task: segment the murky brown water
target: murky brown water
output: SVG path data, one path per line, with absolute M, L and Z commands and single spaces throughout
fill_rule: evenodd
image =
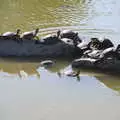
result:
M 120 120 L 120 76 L 118 75 L 105 73 L 91 70 L 83 70 L 81 69 L 79 77 L 80 78 L 68 77 L 64 75 L 60 76 L 58 74 L 59 71 L 63 71 L 70 68 L 71 60 L 55 60 L 56 64 L 52 68 L 46 69 L 40 67 L 40 59 L 25 59 L 21 60 L 18 58 L 1 58 L 0 61 L 0 120 L 66 120 L 81 120 L 79 119 L 88 120 Z M 105 36 L 111 39 L 116 46 L 119 42 L 120 34 L 120 28 L 119 21 L 120 17 L 119 13 L 120 9 L 120 1 L 116 0 L 52 0 L 13 0 L 0 0 L 0 32 L 2 33 L 8 31 L 14 31 L 18 28 L 22 29 L 22 32 L 35 29 L 36 27 L 40 28 L 39 36 L 44 36 L 42 35 L 52 33 L 59 29 L 71 29 L 79 32 L 79 35 L 83 38 L 88 39 L 92 36 L 103 37 Z

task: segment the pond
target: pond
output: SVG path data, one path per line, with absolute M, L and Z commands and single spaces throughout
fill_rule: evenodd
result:
M 54 59 L 55 65 L 49 68 L 45 68 L 40 66 L 41 59 L 37 58 L 0 58 L 0 120 L 67 120 L 81 120 L 79 119 L 88 120 L 102 120 L 120 120 L 120 76 L 115 74 L 107 73 L 101 71 L 80 69 L 79 78 L 75 77 L 66 76 L 65 74 L 60 75 L 57 73 L 67 70 L 71 69 L 71 60 L 61 59 Z M 0 33 L 3 33 L 7 31 L 14 31 L 19 27 L 23 32 L 32 30 L 38 27 L 40 28 L 39 37 L 49 34 L 54 33 L 59 29 L 70 29 L 79 32 L 79 35 L 82 39 L 89 40 L 90 37 L 105 37 L 110 38 L 115 45 L 119 44 L 120 32 L 120 28 L 119 21 L 120 17 L 119 13 L 120 9 L 120 1 L 110 0 L 50 0 L 18 0 L 0 0 L 0 23 L 1 21 Z

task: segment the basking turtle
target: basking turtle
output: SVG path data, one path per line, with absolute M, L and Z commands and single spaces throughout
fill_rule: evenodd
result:
M 74 45 L 76 48 L 78 44 L 82 42 L 83 41 L 78 41 L 78 36 L 76 35 L 74 36 L 72 36 L 72 38 L 67 37 L 63 38 L 65 37 L 61 38 L 61 42 L 62 41 L 67 44 L 72 45 Z
M 53 35 L 51 34 L 44 37 L 40 40 L 42 42 L 40 43 L 47 44 L 54 44 L 60 42 L 60 37 L 59 39 L 60 35 L 60 31 L 58 30 L 56 35 Z
M 79 32 L 75 32 L 71 30 L 62 30 L 64 31 L 60 31 L 60 36 L 61 38 L 65 38 L 74 39 L 76 36 L 76 40 L 79 42 L 83 41 L 79 38 L 78 33 Z
M 106 49 L 107 48 L 114 47 L 114 44 L 111 42 L 112 41 L 106 38 L 105 37 L 101 44 L 101 49 Z
M 60 35 L 60 30 L 58 30 L 56 35 L 53 35 L 51 34 L 44 37 L 43 38 L 44 40 L 49 39 L 47 40 L 54 38 L 55 38 L 59 39 Z
M 7 39 L 11 39 L 11 40 L 20 38 L 20 34 L 19 36 L 20 32 L 20 29 L 17 29 L 16 33 L 14 32 L 6 32 L 2 34 L 3 40 L 4 38 Z
M 71 30 L 62 30 L 64 31 L 60 31 L 60 37 L 63 38 L 70 38 L 71 40 L 71 37 L 75 36 L 79 33 L 74 32 Z
M 114 57 L 116 56 L 116 51 L 114 47 L 111 47 L 107 48 L 101 52 L 100 56 L 98 57 L 101 58 Z
M 33 31 L 25 32 L 21 35 L 22 37 L 21 38 L 23 39 L 32 40 L 36 37 L 38 39 L 40 38 L 37 37 L 38 31 L 39 33 L 39 28 L 37 28 L 37 29 Z
M 88 48 L 92 50 L 97 49 L 97 50 L 101 49 L 101 44 L 102 44 L 100 40 L 97 38 L 91 38 L 91 40 L 88 45 Z
M 74 45 L 73 40 L 68 38 L 63 38 L 60 40 L 66 44 L 70 45 Z

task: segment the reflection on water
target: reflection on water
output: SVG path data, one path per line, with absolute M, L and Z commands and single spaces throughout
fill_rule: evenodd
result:
M 55 60 L 55 65 L 51 66 L 52 67 L 45 68 L 40 66 L 40 62 L 36 62 L 31 60 L 29 60 L 29 62 L 23 59 L 22 61 L 14 58 L 15 59 L 2 59 L 0 63 L 0 75 L 5 77 L 6 75 L 9 78 L 11 76 L 23 78 L 28 79 L 32 76 L 36 77 L 38 79 L 42 79 L 41 76 L 43 76 L 43 79 L 47 77 L 46 73 L 50 75 L 53 74 L 53 79 L 55 79 L 54 77 L 56 76 L 60 78 L 61 79 L 66 78 L 75 79 L 76 82 L 80 82 L 80 78 L 83 76 L 88 76 L 96 78 L 96 79 L 102 83 L 107 87 L 119 92 L 120 92 L 120 82 L 119 80 L 120 76 L 117 74 L 110 75 L 112 74 L 110 73 L 103 73 L 102 71 L 98 71 L 93 69 L 72 69 L 71 65 L 71 60 L 65 60 L 63 59 Z M 64 73 L 65 72 L 69 71 L 78 72 L 76 71 L 80 70 L 79 76 L 72 77 Z M 16 60 L 18 61 L 15 61 Z M 45 71 L 47 72 L 44 72 Z
M 99 81 L 100 79 L 100 82 L 104 83 L 106 86 L 114 90 L 119 92 L 119 96 L 120 94 L 120 76 L 114 76 L 108 75 L 110 76 L 105 75 L 107 76 L 102 76 L 96 77 Z
M 99 120 L 104 119 L 115 120 L 113 119 L 119 120 L 119 96 L 118 98 L 119 89 L 118 89 L 120 85 L 119 78 L 118 79 L 114 76 L 112 79 L 111 75 L 107 75 L 99 72 L 83 70 L 81 69 L 79 76 L 79 82 L 77 77 L 72 77 L 62 74 L 60 78 L 57 73 L 60 71 L 65 71 L 71 69 L 70 63 L 63 60 L 56 61 L 56 63 L 53 67 L 46 69 L 40 66 L 39 62 L 35 63 L 31 62 L 27 63 L 23 61 L 22 62 L 18 61 L 13 63 L 5 61 L 0 64 L 0 67 L 3 71 L 0 72 L 0 95 L 1 99 L 0 100 L 0 119 L 3 120 L 32 120 L 35 118 L 38 120 L 54 120 L 59 119 L 57 120 L 66 119 L 73 120 L 73 118 L 78 119 L 91 119 L 96 120 L 97 117 Z M 23 79 L 18 76 L 18 74 L 21 69 L 27 74 Z M 10 66 L 11 70 L 5 66 Z M 39 77 L 35 75 L 39 73 Z M 116 111 L 117 112 L 113 112 L 113 110 Z
M 84 70 L 80 69 L 79 80 L 75 77 L 66 76 L 65 74 L 60 75 L 57 73 L 67 70 L 71 69 L 70 64 L 72 60 L 56 60 L 56 63 L 53 67 L 45 69 L 40 66 L 40 60 L 33 59 L 31 60 L 25 58 L 24 60 L 10 59 L 5 59 L 1 58 L 0 63 L 0 120 L 66 120 L 78 120 L 82 119 L 86 120 L 90 119 L 91 120 L 120 120 L 119 110 L 120 112 L 120 105 L 119 103 L 120 99 L 119 95 L 120 91 L 120 78 L 118 75 L 105 73 L 98 71 L 88 70 Z M 40 28 L 39 36 L 41 36 L 55 32 L 59 29 L 71 29 L 78 32 L 81 37 L 88 40 L 91 36 L 104 37 L 109 37 L 115 44 L 115 45 L 119 44 L 120 32 L 120 26 L 119 21 L 120 17 L 119 13 L 120 9 L 120 1 L 118 0 L 63 0 L 0 0 L 0 33 L 8 31 L 14 31 L 19 27 L 22 31 L 22 32 L 35 29 L 36 27 Z

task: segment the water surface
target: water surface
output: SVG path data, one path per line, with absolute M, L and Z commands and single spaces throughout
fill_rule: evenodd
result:
M 75 77 L 69 77 L 63 74 L 60 77 L 58 73 L 72 68 L 70 67 L 71 60 L 55 60 L 56 64 L 52 67 L 48 69 L 46 69 L 40 66 L 40 59 L 27 59 L 25 58 L 21 60 L 20 58 L 1 58 L 0 61 L 0 120 L 62 120 L 81 120 L 79 119 L 88 120 L 102 120 L 120 120 L 120 113 L 119 115 L 120 108 L 120 76 L 115 74 L 107 73 L 101 71 L 89 70 L 80 70 L 79 79 Z M 119 13 L 120 9 L 120 1 L 110 0 L 58 0 L 18 0 L 1 0 L 0 3 L 0 23 L 1 21 L 0 30 L 1 33 L 8 31 L 14 31 L 19 27 L 22 31 L 22 32 L 35 29 L 36 27 L 40 27 L 39 37 L 56 32 L 59 29 L 71 29 L 78 32 L 83 39 L 87 40 L 91 37 L 97 36 L 98 37 L 108 37 L 113 41 L 115 45 L 119 44 L 120 32 L 120 28 L 119 21 L 120 17 Z

